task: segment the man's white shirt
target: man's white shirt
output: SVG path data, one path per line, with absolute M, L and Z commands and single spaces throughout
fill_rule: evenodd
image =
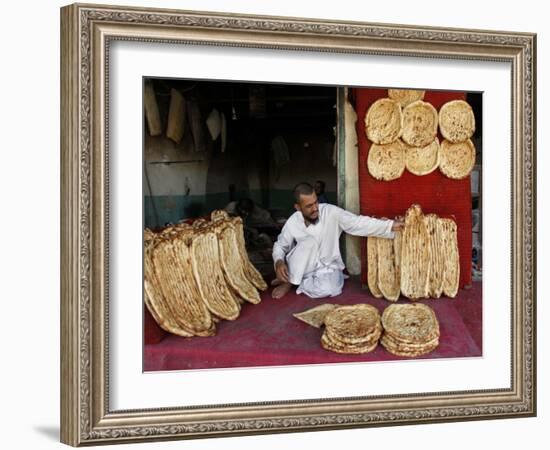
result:
M 291 283 L 299 285 L 297 293 L 303 292 L 313 297 L 338 295 L 341 291 L 341 287 L 330 289 L 330 285 L 334 284 L 334 271 L 341 272 L 345 267 L 340 253 L 339 238 L 343 231 L 356 236 L 373 236 L 387 238 L 393 238 L 394 234 L 391 230 L 394 221 L 377 219 L 367 216 L 356 215 L 334 205 L 328 204 L 319 204 L 319 220 L 314 224 L 306 225 L 302 213 L 297 211 L 286 222 L 274 245 L 272 254 L 274 263 L 280 260 L 288 262 L 292 254 L 293 261 L 292 268 L 289 263 L 290 279 Z M 314 292 L 308 292 L 306 285 L 311 289 L 313 285 L 313 276 L 318 278 L 323 274 L 322 278 L 316 280 Z M 301 244 L 305 251 L 295 254 Z

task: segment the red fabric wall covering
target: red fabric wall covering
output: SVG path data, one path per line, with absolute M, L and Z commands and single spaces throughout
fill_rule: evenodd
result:
M 355 100 L 355 108 L 358 116 L 357 125 L 359 161 L 360 212 L 365 215 L 392 218 L 404 214 L 409 206 L 414 203 L 420 204 L 425 214 L 432 213 L 445 217 L 453 216 L 457 224 L 458 241 L 460 258 L 460 288 L 471 284 L 472 222 L 470 177 L 460 180 L 452 180 L 446 177 L 437 169 L 429 175 L 417 176 L 406 171 L 399 179 L 387 182 L 374 179 L 368 172 L 367 159 L 371 143 L 366 137 L 364 121 L 366 113 L 371 104 L 378 99 L 387 97 L 387 89 L 375 89 L 361 88 L 351 90 Z M 465 99 L 465 93 L 433 91 L 426 93 L 424 100 L 432 104 L 438 111 L 443 104 L 451 100 Z M 362 263 L 361 282 L 367 284 L 366 239 L 362 239 Z M 440 143 L 443 138 L 439 135 Z

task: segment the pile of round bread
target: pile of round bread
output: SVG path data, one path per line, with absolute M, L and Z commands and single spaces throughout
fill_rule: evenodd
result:
M 341 306 L 334 309 L 327 314 L 324 319 L 325 329 L 321 339 L 321 343 L 324 348 L 331 351 L 339 353 L 365 353 L 373 351 L 378 344 L 382 331 L 379 311 L 375 307 L 367 304 L 358 304 L 351 306 Z
M 405 214 L 405 226 L 403 231 L 395 232 L 395 239 L 389 239 L 374 237 L 367 237 L 367 251 L 368 287 L 373 296 L 379 298 L 383 297 L 390 301 L 397 301 L 401 294 L 412 300 L 424 298 L 439 298 L 443 294 L 454 299 L 458 292 L 460 273 L 460 260 L 458 246 L 456 222 L 449 218 L 441 218 L 434 214 L 424 215 L 419 205 L 412 205 Z
M 418 304 L 397 304 L 388 306 L 384 311 L 381 318 L 377 308 L 371 305 L 363 304 L 336 306 L 327 311 L 323 321 L 325 328 L 321 338 L 322 347 L 332 352 L 348 354 L 362 354 L 371 352 L 376 349 L 379 341 L 390 353 L 401 356 L 416 357 L 432 352 L 439 344 L 439 324 L 434 311 L 428 305 Z
M 168 227 L 156 234 L 147 228 L 144 233 L 144 301 L 151 314 L 160 327 L 169 332 L 183 337 L 200 336 L 213 336 L 216 331 L 216 324 L 221 319 L 234 320 L 239 317 L 242 305 L 245 301 L 255 304 L 260 302 L 259 290 L 267 290 L 267 285 L 261 275 L 249 261 L 245 246 L 242 221 L 240 218 L 230 218 L 224 210 L 216 210 L 211 215 L 211 220 L 198 219 L 192 225 L 180 224 Z
M 414 357 L 429 353 L 439 346 L 439 338 L 440 334 L 439 325 L 434 311 L 429 307 L 423 304 L 417 303 L 415 304 L 397 304 L 388 306 L 384 311 L 382 315 L 382 325 L 384 329 L 384 333 L 380 342 L 390 353 L 401 356 Z
M 423 101 L 425 90 L 388 89 L 388 97 L 377 100 L 370 107 L 365 117 L 365 125 L 367 137 L 372 143 L 368 154 L 367 165 L 370 174 L 376 179 L 388 181 L 400 178 L 406 168 L 411 173 L 420 176 L 429 174 L 438 168 L 447 178 L 462 179 L 469 175 L 475 163 L 476 150 L 471 139 L 475 130 L 475 117 L 472 109 L 466 101 L 456 100 L 448 102 L 441 107 L 439 112 L 429 103 Z M 440 143 L 437 136 L 438 126 L 444 140 Z

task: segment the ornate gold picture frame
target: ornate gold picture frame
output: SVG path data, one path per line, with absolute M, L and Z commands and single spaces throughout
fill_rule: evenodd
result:
M 222 436 L 335 429 L 343 428 L 534 416 L 536 412 L 536 212 L 535 208 L 536 188 L 536 38 L 534 34 L 392 25 L 291 18 L 75 4 L 61 9 L 61 398 L 61 441 L 73 446 L 173 439 L 187 439 Z M 491 61 L 510 64 L 511 122 L 502 125 L 502 132 L 510 133 L 511 197 L 509 233 L 511 244 L 511 299 L 497 299 L 510 305 L 509 386 L 474 390 L 454 390 L 442 392 L 413 392 L 382 395 L 300 399 L 240 401 L 228 404 L 185 405 L 117 410 L 111 405 L 109 296 L 110 276 L 109 213 L 109 187 L 114 173 L 109 173 L 109 95 L 110 47 L 117 41 L 147 42 L 163 45 L 200 45 L 288 51 L 421 58 L 477 63 Z

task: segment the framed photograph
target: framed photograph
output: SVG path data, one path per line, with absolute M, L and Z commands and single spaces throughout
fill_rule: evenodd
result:
M 534 34 L 212 13 L 74 4 L 61 9 L 62 166 L 61 441 L 74 446 L 114 443 L 532 416 L 536 414 L 535 284 L 536 280 L 535 135 L 536 38 Z

